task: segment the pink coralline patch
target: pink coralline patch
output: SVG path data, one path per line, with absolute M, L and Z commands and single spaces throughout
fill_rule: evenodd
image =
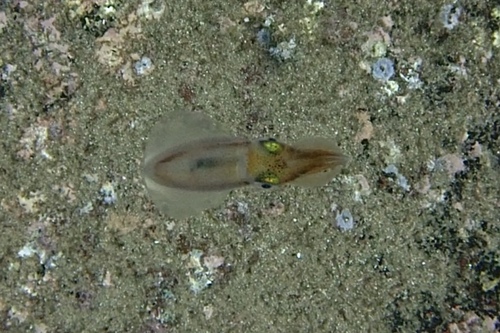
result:
M 414 187 L 417 192 L 421 194 L 427 194 L 431 188 L 430 178 L 429 175 L 424 175 L 420 180 Z
M 21 147 L 16 154 L 19 159 L 28 160 L 34 156 L 38 152 L 42 153 L 42 155 L 46 155 L 45 151 L 48 134 L 48 128 L 40 124 L 32 124 L 31 126 L 25 129 L 23 135 L 20 140 L 19 143 Z
M 130 14 L 120 27 L 108 29 L 104 35 L 96 40 L 97 46 L 95 52 L 98 62 L 110 68 L 116 69 L 120 65 L 124 65 L 125 61 L 128 57 L 125 49 L 128 41 L 142 37 L 141 36 L 141 27 L 135 14 Z
M 118 32 L 119 31 L 114 28 L 110 28 L 105 32 L 103 36 L 96 39 L 97 44 L 98 43 L 105 43 L 122 44 L 124 41 L 124 36 Z
M 5 28 L 7 25 L 7 19 L 6 15 L 4 11 L 0 11 L 0 32 L 2 32 L 3 28 Z
M 70 43 L 64 43 L 66 39 L 63 31 L 59 31 L 56 26 L 58 14 L 44 20 L 40 20 L 39 15 L 31 15 L 29 10 L 26 10 L 26 14 L 31 16 L 25 17 L 22 21 L 24 33 L 32 47 L 32 53 L 31 66 L 39 73 L 32 73 L 38 76 L 43 84 L 41 88 L 40 95 L 44 95 L 46 98 L 44 105 L 50 107 L 59 99 L 63 98 L 68 99 L 72 96 L 79 84 L 77 74 L 71 71 L 72 61 L 74 57 L 71 53 L 70 48 Z
M 446 170 L 449 176 L 452 177 L 457 173 L 463 171 L 465 171 L 466 168 L 462 158 L 459 155 L 455 154 L 446 154 L 438 159 L 439 164 Z
M 367 179 L 364 175 L 360 174 L 354 176 L 358 181 L 359 186 L 359 190 L 361 194 L 366 194 L 364 195 L 370 194 L 371 191 L 370 186 Z
M 286 208 L 284 204 L 281 202 L 272 202 L 268 207 L 261 210 L 262 215 L 265 216 L 273 216 L 273 217 L 281 215 L 285 212 Z
M 362 51 L 367 52 L 372 49 L 374 45 L 378 42 L 382 42 L 386 45 L 390 45 L 391 43 L 391 38 L 389 32 L 388 32 L 381 27 L 375 27 L 373 30 L 365 34 L 368 38 L 368 39 L 361 47 Z
M 224 211 L 224 214 L 228 220 L 235 221 L 244 221 L 248 220 L 250 212 L 249 211 L 249 207 L 247 203 L 245 202 L 241 202 L 237 201 L 232 203 L 228 205 Z
M 448 332 L 453 333 L 471 333 L 476 332 L 495 333 L 499 333 L 500 331 L 497 327 L 500 323 L 497 317 L 488 317 L 482 318 L 473 312 L 469 312 L 464 315 L 463 321 L 456 323 L 450 323 L 448 326 Z
M 30 36 L 31 42 L 38 41 L 36 38 L 36 34 L 39 28 L 39 20 L 35 17 L 27 17 L 23 22 L 23 25 L 24 31 Z
M 482 145 L 478 142 L 476 141 L 472 147 L 471 151 L 470 152 L 470 156 L 474 158 L 479 158 L 482 154 Z
M 61 65 L 61 64 L 57 62 L 53 62 L 51 65 L 51 69 L 53 73 L 57 76 L 61 76 L 61 73 L 65 72 L 69 72 L 70 69 L 69 66 Z
M 215 255 L 204 256 L 203 261 L 204 265 L 208 270 L 213 271 L 223 265 L 225 261 L 224 257 Z
M 67 200 L 67 202 L 71 203 L 75 201 L 77 197 L 76 196 L 76 192 L 74 188 L 74 185 L 70 183 L 66 183 L 66 184 L 57 185 L 53 185 L 52 188 L 55 192 L 59 194 L 62 198 Z
M 391 16 L 389 15 L 387 16 L 382 16 L 380 20 L 382 24 L 388 31 L 392 30 L 392 28 L 394 25 L 394 21 L 393 21 Z
M 14 7 L 21 9 L 27 8 L 26 7 L 29 5 L 28 1 L 19 0 L 15 0 L 13 3 Z
M 54 25 L 53 25 L 56 19 L 56 15 L 46 20 L 40 22 L 41 27 L 43 28 L 44 32 L 48 34 L 49 38 L 49 40 L 54 41 L 60 40 L 61 36 L 61 34 Z
M 368 140 L 372 138 L 374 132 L 374 128 L 373 125 L 370 120 L 370 116 L 369 116 L 368 112 L 360 112 L 356 114 L 356 117 L 361 125 L 362 126 L 355 136 L 355 142 L 360 142 L 365 139 Z
M 70 45 L 65 44 L 53 43 L 49 43 L 48 47 L 50 51 L 51 50 L 55 50 L 59 51 L 62 55 L 64 55 L 68 56 L 69 46 Z

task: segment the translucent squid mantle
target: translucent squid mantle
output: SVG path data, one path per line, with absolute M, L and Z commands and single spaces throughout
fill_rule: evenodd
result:
M 175 218 L 184 218 L 221 204 L 232 189 L 250 185 L 257 185 L 263 188 L 269 188 L 286 184 L 293 184 L 303 186 L 321 186 L 327 184 L 341 169 L 347 163 L 347 158 L 330 138 L 303 138 L 291 146 L 271 138 L 253 140 L 226 135 L 224 130 L 207 116 L 200 113 L 184 111 L 167 116 L 154 126 L 146 146 L 143 168 L 143 174 L 150 196 L 157 207 L 168 215 Z

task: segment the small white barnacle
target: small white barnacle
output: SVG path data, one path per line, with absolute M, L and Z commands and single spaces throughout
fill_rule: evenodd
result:
M 354 227 L 354 219 L 349 209 L 341 209 L 343 210 L 339 212 L 336 217 L 336 226 L 342 231 L 348 231 L 353 229 Z

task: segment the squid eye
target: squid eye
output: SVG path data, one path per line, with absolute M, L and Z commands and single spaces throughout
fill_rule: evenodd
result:
M 271 172 L 265 172 L 256 178 L 256 181 L 260 183 L 264 183 L 262 185 L 263 188 L 269 188 L 273 185 L 277 185 L 281 182 L 280 181 L 279 177 L 275 174 Z M 264 187 L 267 186 L 269 187 Z
M 270 184 L 262 184 L 261 187 L 265 189 L 268 189 L 272 187 Z
M 261 141 L 262 146 L 270 153 L 273 154 L 278 154 L 283 150 L 283 146 L 278 142 L 274 139 L 267 139 L 269 140 L 265 140 Z

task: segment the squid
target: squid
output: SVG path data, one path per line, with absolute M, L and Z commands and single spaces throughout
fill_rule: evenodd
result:
M 153 128 L 146 144 L 142 172 L 146 187 L 157 208 L 172 218 L 183 219 L 220 205 L 232 189 L 253 185 L 267 189 L 287 184 L 309 187 L 324 186 L 339 172 L 348 160 L 332 140 L 324 138 L 304 138 L 291 145 L 279 141 L 273 138 L 259 139 L 250 139 L 232 136 L 226 133 L 224 129 L 210 118 L 202 113 L 179 111 L 160 120 Z

